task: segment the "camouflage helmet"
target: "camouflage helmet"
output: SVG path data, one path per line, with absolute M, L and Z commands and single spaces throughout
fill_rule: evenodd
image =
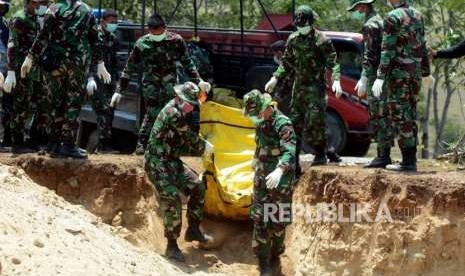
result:
M 198 86 L 195 83 L 191 82 L 185 82 L 184 84 L 176 85 L 174 89 L 178 97 L 184 101 L 193 105 L 197 105 L 199 104 L 198 99 L 200 94 L 200 90 Z
M 311 26 L 316 20 L 317 15 L 316 14 L 308 5 L 302 5 L 297 8 L 297 9 L 295 13 L 294 20 L 294 25 L 298 27 L 303 27 L 308 25 Z
M 247 116 L 258 116 L 260 112 L 261 112 L 267 109 L 272 103 L 272 98 L 269 94 L 265 93 L 264 94 L 259 91 L 260 90 L 255 89 L 244 95 L 244 103 L 243 114 Z
M 349 0 L 349 8 L 348 6 L 347 11 L 353 11 L 357 5 L 362 4 L 371 4 L 375 2 L 377 0 Z

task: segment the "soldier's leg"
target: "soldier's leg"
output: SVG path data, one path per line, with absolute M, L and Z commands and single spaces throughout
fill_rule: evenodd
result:
M 48 142 L 47 151 L 53 156 L 59 155 L 62 139 L 62 127 L 64 119 L 65 108 L 64 103 L 66 86 L 67 82 L 63 78 L 59 77 L 55 77 L 47 73 L 46 80 L 47 85 L 46 88 L 49 91 L 51 107 L 49 113 L 49 120 L 47 126 L 48 138 Z
M 27 79 L 21 79 L 17 84 L 17 85 L 13 92 L 13 105 L 12 116 L 10 124 L 11 129 L 12 133 L 12 152 L 18 154 L 34 152 L 34 150 L 26 148 L 25 143 L 26 121 L 30 119 L 32 106 L 30 92 L 33 89 L 30 86 L 31 82 Z
M 12 116 L 13 102 L 13 98 L 11 94 L 3 93 L 2 102 L 2 121 L 4 130 L 3 131 L 3 138 L 2 145 L 6 147 L 11 146 L 11 141 L 12 137 L 10 123 L 11 125 Z
M 326 117 L 326 113 L 324 99 L 315 96 L 311 100 L 306 113 L 306 127 L 304 131 L 304 135 L 309 142 L 315 150 L 315 158 L 313 162 L 312 161 L 312 166 L 318 165 L 322 165 L 327 163 L 326 150 L 327 145 L 326 138 L 326 122 L 325 124 Z
M 112 126 L 114 110 L 111 106 L 110 108 L 111 97 L 114 91 L 113 85 L 104 85 L 100 82 L 100 87 L 97 93 L 93 95 L 92 100 L 92 106 L 96 116 L 97 125 L 98 129 L 99 139 L 98 152 L 112 152 L 111 144 Z
M 291 121 L 292 121 L 297 140 L 296 143 L 296 162 L 295 160 L 296 168 L 296 178 L 299 178 L 302 173 L 302 170 L 300 164 L 300 157 L 302 146 L 303 133 L 305 121 L 305 108 L 304 104 L 301 100 L 296 98 L 291 101 L 290 116 Z

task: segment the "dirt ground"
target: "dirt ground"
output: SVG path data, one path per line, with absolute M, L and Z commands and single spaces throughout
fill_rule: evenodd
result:
M 419 174 L 397 174 L 379 170 L 365 170 L 355 166 L 330 166 L 313 169 L 306 168 L 306 172 L 297 185 L 294 195 L 294 203 L 315 205 L 323 202 L 342 203 L 365 203 L 369 208 L 368 214 L 374 215 L 382 203 L 389 207 L 394 221 L 369 223 L 361 222 L 309 222 L 303 217 L 294 217 L 294 222 L 288 229 L 285 253 L 282 258 L 285 275 L 465 275 L 465 179 L 462 172 L 456 171 L 454 167 L 443 163 L 421 162 Z M 85 161 L 77 161 L 27 155 L 16 157 L 0 153 L 0 164 L 21 168 L 32 181 L 53 191 L 74 206 L 82 206 L 94 216 L 98 223 L 109 227 L 110 231 L 135 246 L 158 256 L 163 254 L 165 244 L 156 193 L 143 172 L 141 157 L 116 155 L 94 155 Z M 201 226 L 217 239 L 219 247 L 208 251 L 199 249 L 194 245 L 181 241 L 180 245 L 187 258 L 186 264 L 172 264 L 182 271 L 188 273 L 201 272 L 231 275 L 257 275 L 256 262 L 251 249 L 251 223 L 246 221 L 227 221 L 220 218 L 209 217 Z M 185 158 L 184 161 L 197 171 L 202 172 L 199 158 Z

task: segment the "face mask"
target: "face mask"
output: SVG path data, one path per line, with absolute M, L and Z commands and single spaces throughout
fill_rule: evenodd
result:
M 44 5 L 40 5 L 39 8 L 38 7 L 35 11 L 35 13 L 37 16 L 41 16 L 45 15 L 46 11 L 47 11 L 48 7 Z
M 159 35 L 154 35 L 152 34 L 153 37 L 155 41 L 159 42 L 163 41 L 166 37 L 166 31 L 161 34 Z
M 113 33 L 117 30 L 118 26 L 118 24 L 116 23 L 109 23 L 108 25 L 107 23 L 106 29 L 108 32 Z
M 297 27 L 297 31 L 302 35 L 306 35 L 310 32 L 311 28 L 310 26 L 307 26 L 303 27 Z
M 355 11 L 353 12 L 352 13 L 352 18 L 356 19 L 354 20 L 363 21 L 365 18 L 365 14 L 359 11 Z

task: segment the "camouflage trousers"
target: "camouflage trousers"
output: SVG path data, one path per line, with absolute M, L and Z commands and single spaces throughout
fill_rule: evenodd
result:
M 271 255 L 279 255 L 284 252 L 285 228 L 291 221 L 278 221 L 265 217 L 265 210 L 268 210 L 268 204 L 272 204 L 277 207 L 282 206 L 289 206 L 292 202 L 292 197 L 294 181 L 294 173 L 285 173 L 282 177 L 278 187 L 270 191 L 266 186 L 266 176 L 273 171 L 276 167 L 277 162 L 258 162 L 255 170 L 253 199 L 250 212 L 250 216 L 254 224 L 252 242 L 252 247 L 257 257 L 262 257 L 267 258 Z M 279 214 L 275 213 L 275 217 L 279 220 Z
M 160 112 L 169 101 L 175 96 L 174 87 L 175 83 L 171 81 L 167 82 L 162 85 L 147 81 L 143 85 L 143 93 L 145 110 L 145 114 L 138 134 L 139 138 L 143 143 L 147 143 L 148 139 L 154 123 L 157 117 Z M 168 76 L 170 80 L 176 80 L 172 76 Z
M 49 131 L 49 135 L 58 141 L 67 143 L 74 144 L 76 140 L 77 131 L 79 127 L 78 119 L 81 109 L 86 82 L 86 74 L 85 70 L 79 70 L 71 71 L 71 70 L 66 73 L 58 76 L 50 75 L 46 76 L 52 107 L 50 113 L 50 118 L 48 126 Z
M 390 128 L 388 124 L 388 117 L 387 96 L 387 92 L 384 88 L 383 94 L 378 98 L 373 96 L 373 93 L 371 89 L 374 83 L 374 80 L 368 82 L 369 91 L 368 94 L 368 101 L 369 105 L 368 109 L 369 113 L 369 123 L 370 127 L 374 134 L 374 138 L 378 149 L 384 149 L 392 147 L 392 140 L 390 140 L 391 136 L 392 136 Z
M 100 81 L 98 81 L 98 91 L 93 95 L 91 100 L 93 109 L 96 115 L 96 119 L 99 135 L 100 141 L 105 140 L 110 140 L 112 133 L 112 126 L 114 115 L 114 109 L 110 105 L 111 100 L 112 96 L 116 89 L 116 83 L 104 84 Z
M 13 96 L 2 91 L 1 106 L 1 112 L 2 134 L 2 143 L 7 146 L 11 144 L 11 128 L 10 128 L 13 109 Z
M 182 223 L 182 209 L 181 192 L 189 197 L 187 208 L 187 216 L 189 223 L 194 222 L 202 222 L 204 214 L 203 212 L 205 193 L 205 186 L 196 173 L 179 159 L 165 160 L 155 157 L 146 155 L 145 164 L 145 169 L 149 178 L 159 195 L 160 207 L 163 216 L 164 230 L 165 237 L 169 239 L 177 239 L 180 235 Z
M 400 148 L 415 148 L 418 144 L 418 127 L 416 122 L 417 116 L 417 105 L 421 83 L 421 80 L 415 79 L 402 79 L 398 80 L 394 79 L 388 81 L 388 97 L 387 101 L 388 113 L 388 124 L 391 129 L 392 136 L 388 138 L 391 142 L 398 136 L 398 144 Z

